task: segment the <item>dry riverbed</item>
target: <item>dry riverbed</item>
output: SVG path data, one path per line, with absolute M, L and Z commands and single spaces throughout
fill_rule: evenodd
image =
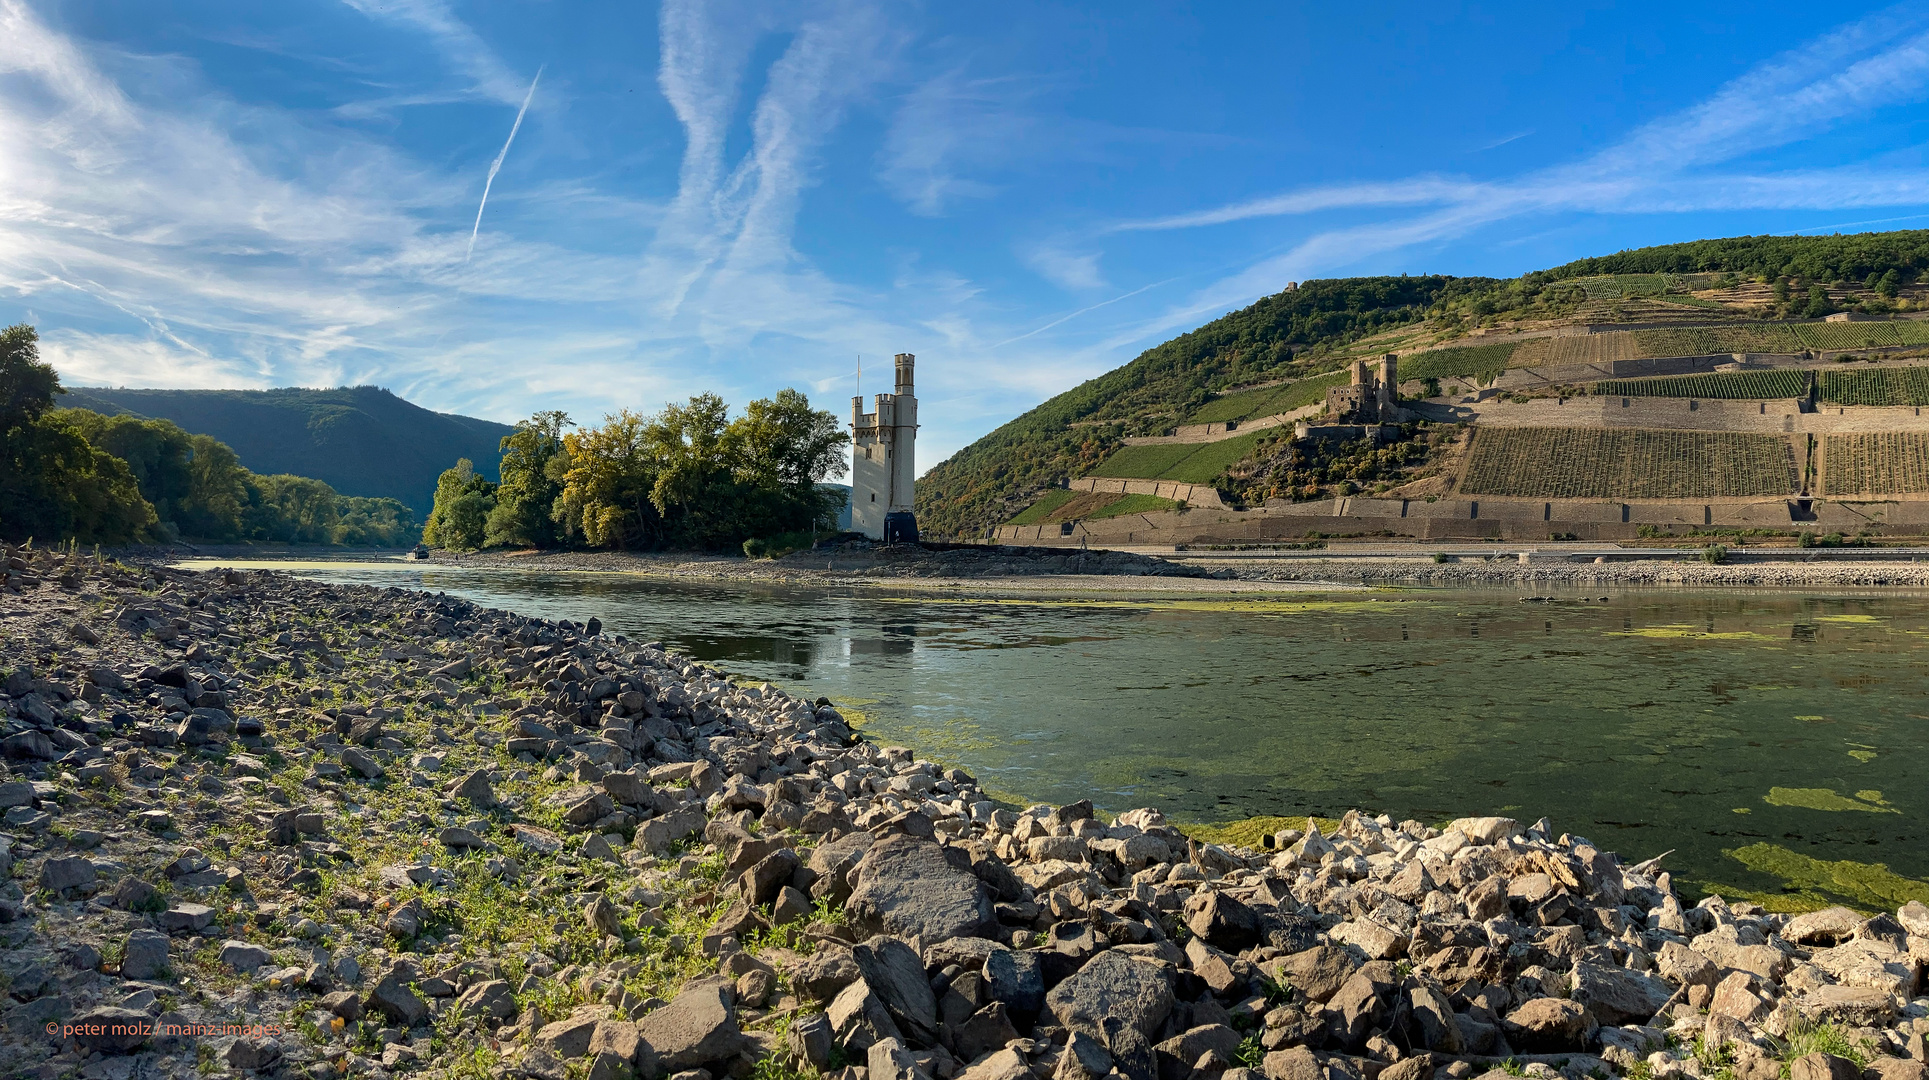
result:
M 1663 865 L 1632 865 L 1545 822 L 1463 818 L 1442 828 L 1349 812 L 1328 835 L 1283 828 L 1253 849 L 1193 841 L 1150 808 L 1102 820 L 1088 802 L 1017 809 L 988 800 L 971 776 L 856 737 L 833 704 L 733 682 L 654 645 L 403 589 L 327 585 L 256 570 L 192 571 L 7 550 L 0 588 L 0 809 L 1 1061 L 9 1075 L 117 1080 L 230 1072 L 282 1078 L 526 1076 L 540 1080 L 788 1080 L 834 1074 L 841 1080 L 1454 1080 L 1480 1076 L 1924 1080 L 1929 908 L 1780 915 L 1714 898 L 1684 908 Z

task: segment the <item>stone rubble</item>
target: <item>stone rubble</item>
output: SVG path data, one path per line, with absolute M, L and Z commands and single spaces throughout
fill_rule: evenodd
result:
M 738 683 L 653 645 L 408 590 L 324 585 L 260 571 L 196 573 L 7 548 L 0 586 L 0 875 L 0 1058 L 12 1076 L 114 1080 L 228 1073 L 291 1078 L 512 1076 L 549 1080 L 764 1080 L 834 1074 L 838 1080 L 1415 1080 L 1516 1076 L 1726 1080 L 1927 1080 L 1929 909 L 1918 902 L 1873 917 L 1839 908 L 1789 917 L 1713 897 L 1685 906 L 1658 865 L 1628 865 L 1585 839 L 1500 817 L 1462 818 L 1443 829 L 1350 811 L 1332 831 L 1278 832 L 1257 851 L 1194 841 L 1149 808 L 1103 820 L 1090 804 L 1003 808 L 968 775 L 859 738 L 832 704 Z

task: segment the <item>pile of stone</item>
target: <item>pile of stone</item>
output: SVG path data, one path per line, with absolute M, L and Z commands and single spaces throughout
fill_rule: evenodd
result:
M 1714 898 L 1684 907 L 1658 864 L 1628 865 L 1584 839 L 1501 817 L 1461 819 L 1442 829 L 1349 812 L 1329 831 L 1282 831 L 1254 850 L 1194 842 L 1151 809 L 1102 820 L 1090 804 L 1002 808 L 968 775 L 859 738 L 832 704 L 734 682 L 659 647 L 602 634 L 598 625 L 535 620 L 438 595 L 318 584 L 275 574 L 172 571 L 8 552 L 9 592 L 0 593 L 0 748 L 4 748 L 0 969 L 10 999 L 0 1057 L 32 1077 L 195 1076 L 209 1066 L 290 1078 L 488 1072 L 553 1080 L 717 1080 L 782 1069 L 860 1080 L 1419 1080 L 1512 1074 L 1775 1079 L 1924 1080 L 1929 910 L 1917 903 L 1872 918 L 1839 908 L 1789 918 Z M 478 875 L 513 884 L 556 925 L 538 941 L 472 942 L 455 898 Z M 385 839 L 362 823 L 403 804 L 416 857 L 366 866 Z M 680 979 L 652 994 L 647 980 L 669 970 Z

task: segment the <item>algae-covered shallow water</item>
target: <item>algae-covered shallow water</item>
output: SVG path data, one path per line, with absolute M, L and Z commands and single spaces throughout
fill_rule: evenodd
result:
M 306 563 L 294 571 L 318 579 L 424 588 L 551 619 L 600 617 L 610 631 L 662 642 L 732 671 L 855 708 L 872 736 L 966 768 L 1015 802 L 1093 800 L 1109 811 L 1154 804 L 1180 820 L 1220 822 L 1260 815 L 1334 815 L 1356 805 L 1435 823 L 1467 813 L 1541 817 L 1636 860 L 1675 850 L 1665 865 L 1700 886 L 1801 904 L 1841 898 L 1871 908 L 1929 894 L 1929 596 L 1639 590 L 1556 603 L 1522 603 L 1518 592 L 1415 590 L 1213 599 L 1032 597 L 980 599 L 929 591 L 833 590 L 753 584 L 700 584 L 617 576 Z

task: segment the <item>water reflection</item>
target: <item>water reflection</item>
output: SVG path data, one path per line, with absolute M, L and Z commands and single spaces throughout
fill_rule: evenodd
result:
M 429 588 L 552 619 L 598 616 L 611 631 L 672 646 L 741 673 L 856 706 L 877 735 L 974 770 L 991 788 L 1019 801 L 1091 798 L 1113 810 L 1149 804 L 1191 819 L 1220 820 L 1256 814 L 1333 814 L 1358 804 L 1431 822 L 1467 813 L 1549 814 L 1559 826 L 1639 858 L 1678 848 L 1670 863 L 1691 876 L 1759 889 L 1776 883 L 1723 852 L 1773 845 L 1819 859 L 1880 859 L 1913 878 L 1929 876 L 1922 769 L 1929 759 L 1924 686 L 1929 597 L 1639 591 L 1588 603 L 1522 604 L 1516 594 L 1448 592 L 1185 601 L 999 599 L 406 567 L 303 570 L 319 578 Z M 1883 812 L 1843 811 L 1860 801 Z

